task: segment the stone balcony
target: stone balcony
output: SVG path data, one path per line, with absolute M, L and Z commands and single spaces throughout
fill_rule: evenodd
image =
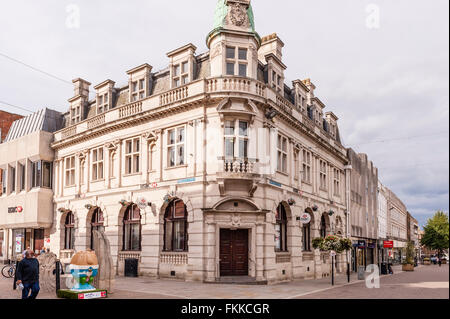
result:
M 238 158 L 218 158 L 218 164 L 217 181 L 218 181 L 221 194 L 226 194 L 227 188 L 234 189 L 241 189 L 246 192 L 248 192 L 251 197 L 256 190 L 256 186 L 261 177 L 259 170 L 258 162 L 256 159 Z

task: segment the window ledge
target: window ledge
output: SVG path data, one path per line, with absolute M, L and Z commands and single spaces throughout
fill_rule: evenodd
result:
M 134 173 L 124 174 L 123 177 L 128 177 L 137 176 L 142 174 L 141 172 L 138 172 Z
M 170 170 L 182 168 L 187 168 L 188 166 L 186 163 L 185 165 L 181 165 L 170 167 L 166 167 L 165 170 Z
M 92 181 L 89 183 L 93 184 L 103 182 L 106 180 L 104 179 L 100 179 L 98 180 Z
M 278 173 L 286 176 L 290 176 L 289 175 L 288 173 L 277 170 L 275 171 Z

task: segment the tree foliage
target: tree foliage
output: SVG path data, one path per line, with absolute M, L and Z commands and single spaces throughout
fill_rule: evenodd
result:
M 441 255 L 442 251 L 449 248 L 449 219 L 448 215 L 441 211 L 437 211 L 433 217 L 428 220 L 427 224 L 424 228 L 424 234 L 422 239 L 421 244 L 432 250 L 438 250 Z

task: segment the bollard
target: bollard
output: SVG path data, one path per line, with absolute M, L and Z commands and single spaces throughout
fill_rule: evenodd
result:
M 60 291 L 60 281 L 61 265 L 59 259 L 58 260 L 57 258 L 55 267 L 55 271 L 56 279 L 55 277 L 56 282 L 56 286 L 55 284 L 56 290 L 56 295 L 59 289 Z

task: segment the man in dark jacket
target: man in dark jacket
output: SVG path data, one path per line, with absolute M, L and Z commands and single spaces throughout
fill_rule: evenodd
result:
M 39 282 L 39 264 L 38 259 L 34 258 L 34 254 L 31 250 L 27 250 L 25 257 L 18 265 L 16 273 L 17 277 L 17 281 L 16 283 L 18 286 L 21 282 L 25 288 L 22 291 L 22 299 L 36 299 L 40 289 Z M 31 296 L 29 294 L 31 288 Z

